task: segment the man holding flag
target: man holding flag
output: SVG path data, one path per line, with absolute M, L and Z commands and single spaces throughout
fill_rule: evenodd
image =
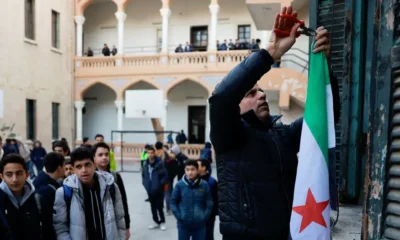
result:
M 310 132 L 314 135 L 315 131 L 310 128 L 320 121 L 325 121 L 324 126 L 328 126 L 327 117 L 329 116 L 327 108 L 334 108 L 334 120 L 338 120 L 340 108 L 338 88 L 336 79 L 331 73 L 319 79 L 312 76 L 316 70 L 327 72 L 328 67 L 321 62 L 320 66 L 324 70 L 310 68 L 310 78 L 320 82 L 325 87 L 332 87 L 333 100 L 327 105 L 327 94 L 315 97 L 307 96 L 307 104 L 316 104 L 311 112 L 306 108 L 305 121 L 301 117 L 288 126 L 278 122 L 280 116 L 271 116 L 265 94 L 257 84 L 258 80 L 270 70 L 272 64 L 291 48 L 295 42 L 300 25 L 283 18 L 278 14 L 275 20 L 275 29 L 291 32 L 289 37 L 279 37 L 272 33 L 269 47 L 253 53 L 230 72 L 216 88 L 209 100 L 210 106 L 211 138 L 215 149 L 219 184 L 219 205 L 220 229 L 224 240 L 241 239 L 262 240 L 287 240 L 290 236 L 290 229 L 298 232 L 291 234 L 296 239 L 303 232 L 309 234 L 307 240 L 322 239 L 321 235 L 310 233 L 313 228 L 321 227 L 330 231 L 326 217 L 327 200 L 329 200 L 329 184 L 316 187 L 324 178 L 328 179 L 328 170 L 324 171 L 321 158 L 327 160 L 328 141 L 328 130 L 317 135 L 322 139 L 324 136 L 327 140 L 325 145 L 316 144 L 317 138 L 311 141 Z M 317 31 L 313 53 L 329 58 L 330 50 L 330 40 L 328 31 L 321 26 Z M 312 170 L 314 179 L 296 183 L 296 198 L 293 206 L 296 172 L 303 171 L 299 176 L 307 176 L 307 172 Z M 297 17 L 297 13 L 289 7 L 282 9 L 282 14 L 288 14 Z M 308 135 L 302 132 L 303 122 L 309 125 Z M 303 166 L 302 158 L 310 158 L 307 166 Z M 302 168 L 297 169 L 298 162 L 297 157 L 301 145 L 299 164 Z M 316 145 L 327 150 L 322 150 L 316 155 Z M 328 190 L 328 199 L 327 197 L 317 191 Z M 308 89 L 319 90 L 311 86 L 314 82 L 309 82 Z M 325 108 L 318 109 L 320 105 L 318 101 L 325 104 Z M 307 141 L 312 142 L 311 146 L 305 147 Z M 316 164 L 310 162 L 319 160 Z M 304 143 L 305 136 L 309 137 Z M 324 110 L 326 115 L 321 114 Z

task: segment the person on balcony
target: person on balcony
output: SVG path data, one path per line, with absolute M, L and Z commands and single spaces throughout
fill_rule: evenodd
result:
M 236 39 L 234 47 L 234 50 L 241 50 L 241 46 L 242 47 L 240 43 L 239 39 Z
M 116 45 L 113 45 L 112 52 L 111 52 L 113 56 L 117 55 L 118 52 L 116 47 L 114 46 Z
M 186 45 L 184 51 L 187 52 L 193 52 L 194 50 L 192 45 L 188 42 L 186 42 Z
M 175 53 L 179 53 L 184 52 L 183 47 L 182 49 L 182 44 L 179 44 L 177 48 L 175 49 Z
M 87 57 L 93 57 L 94 55 L 94 54 L 91 48 L 89 46 L 87 52 Z
M 228 47 L 227 44 L 227 40 L 224 40 L 224 43 L 221 44 L 218 50 L 221 51 L 227 51 Z
M 273 27 L 285 31 L 290 31 L 290 37 L 279 37 L 272 33 L 269 47 L 252 53 L 229 73 L 216 87 L 209 100 L 210 108 L 211 138 L 216 154 L 216 158 L 219 184 L 218 188 L 220 229 L 224 240 L 249 239 L 255 240 L 262 239 L 287 240 L 290 235 L 290 220 L 297 167 L 297 154 L 299 150 L 303 118 L 298 119 L 289 125 L 278 122 L 281 116 L 271 116 L 269 106 L 264 92 L 257 84 L 261 77 L 269 71 L 272 64 L 290 49 L 296 41 L 296 37 L 300 24 L 289 21 L 282 21 L 278 13 Z M 317 29 L 316 43 L 313 52 L 324 52 L 329 60 L 330 50 L 330 40 L 328 31 L 322 27 Z M 340 110 L 337 79 L 330 74 L 333 96 L 335 121 L 338 122 Z M 282 8 L 282 14 L 289 14 L 296 17 L 297 13 L 292 11 L 292 7 Z
M 104 44 L 104 46 L 102 50 L 102 54 L 105 56 L 110 56 L 110 50 L 108 46 L 106 45 L 108 44 Z
M 229 40 L 228 49 L 231 50 L 235 50 L 235 45 L 232 40 L 232 39 Z
M 253 50 L 260 50 L 261 40 L 260 39 L 256 39 L 255 43 L 251 45 L 253 46 L 250 48 Z

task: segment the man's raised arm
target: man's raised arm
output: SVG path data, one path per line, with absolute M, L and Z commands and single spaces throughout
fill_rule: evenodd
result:
M 270 70 L 272 64 L 291 48 L 295 42 L 300 24 L 296 24 L 292 21 L 287 21 L 283 19 L 277 13 L 274 24 L 274 28 L 290 32 L 290 35 L 286 37 L 278 37 L 273 31 L 267 50 L 262 50 L 258 52 L 254 52 L 231 71 L 216 88 L 209 100 L 210 108 L 211 140 L 217 153 L 221 153 L 240 146 L 245 139 L 240 114 L 239 104 L 249 90 L 252 89 L 259 79 Z M 291 7 L 284 7 L 281 13 L 288 13 L 297 18 L 297 13 L 292 11 Z

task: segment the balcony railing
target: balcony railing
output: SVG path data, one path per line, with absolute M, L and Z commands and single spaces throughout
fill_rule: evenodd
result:
M 249 54 L 249 50 L 239 50 L 235 51 L 202 52 L 174 53 L 166 55 L 159 54 L 149 55 L 114 56 L 104 57 L 105 56 L 87 57 L 78 57 L 74 59 L 79 62 L 76 67 L 82 69 L 105 68 L 119 68 L 142 67 L 171 67 L 187 65 L 193 66 L 197 65 L 202 67 L 205 66 L 220 66 L 236 64 L 245 59 Z

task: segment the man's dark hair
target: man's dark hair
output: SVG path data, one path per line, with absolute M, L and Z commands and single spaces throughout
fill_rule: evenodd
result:
M 187 160 L 184 165 L 185 167 L 188 166 L 194 166 L 197 170 L 199 167 L 199 166 L 197 162 L 198 161 L 192 160 Z
M 145 147 L 146 151 L 147 150 L 153 146 L 150 144 L 146 144 Z
M 104 136 L 101 134 L 96 134 L 94 139 L 98 138 L 99 137 L 100 137 L 104 139 Z
M 88 137 L 84 137 L 83 139 L 83 143 L 87 142 L 89 139 Z
M 61 141 L 63 141 L 67 142 L 66 138 L 63 137 L 62 139 L 61 137 Z
M 92 151 L 89 149 L 85 147 L 78 147 L 78 148 L 74 150 L 71 154 L 71 163 L 74 167 L 74 163 L 77 161 L 81 161 L 85 159 L 89 159 L 93 162 L 94 162 L 93 157 Z
M 211 165 L 209 160 L 207 159 L 201 159 L 197 160 L 200 161 L 202 166 L 205 167 L 207 168 L 205 169 L 209 169 Z
M 256 39 L 256 43 L 261 43 L 261 40 L 260 39 Z
M 169 150 L 169 146 L 168 145 L 164 145 L 164 149 L 165 147 L 168 151 Z
M 44 158 L 44 166 L 47 172 L 52 173 L 54 173 L 57 169 L 59 167 L 63 167 L 65 159 L 64 156 L 58 153 L 54 152 L 49 152 L 51 153 L 46 154 Z
M 8 164 L 12 163 L 16 163 L 22 165 L 23 168 L 26 172 L 27 170 L 26 161 L 25 161 L 23 157 L 22 158 L 19 154 L 13 153 L 4 157 L 0 162 L 0 172 L 3 173 L 4 169 L 4 167 Z
M 151 146 L 150 146 L 145 150 L 150 151 L 155 151 L 155 148 Z
M 66 165 L 71 164 L 72 165 L 71 161 L 70 157 L 66 157 L 68 158 L 65 158 L 64 165 Z
M 99 142 L 99 143 L 94 144 L 92 148 L 93 157 L 95 155 L 98 148 L 104 148 L 108 150 L 110 153 L 110 148 L 107 144 L 103 142 Z
M 52 149 L 54 152 L 56 147 L 61 147 L 65 153 L 66 152 L 67 152 L 69 148 L 68 147 L 67 143 L 65 141 L 61 140 L 59 141 L 55 141 L 53 144 Z
M 158 142 L 155 143 L 155 149 L 159 150 L 163 148 L 163 143 L 158 141 Z

